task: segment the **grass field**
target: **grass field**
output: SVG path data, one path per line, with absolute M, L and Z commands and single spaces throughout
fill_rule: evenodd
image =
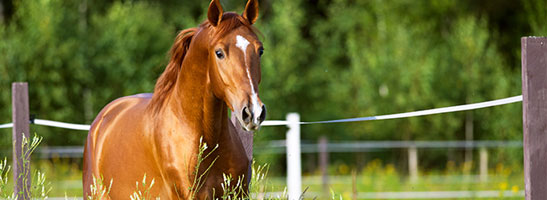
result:
M 378 159 L 371 162 L 352 176 L 351 173 L 342 175 L 340 174 L 329 176 L 329 191 L 325 192 L 331 196 L 333 192 L 339 199 L 340 195 L 343 199 L 351 199 L 354 191 L 363 195 L 370 195 L 375 192 L 415 192 L 452 191 L 499 191 L 499 195 L 489 199 L 498 199 L 502 197 L 505 199 L 523 199 L 523 197 L 507 197 L 507 193 L 518 196 L 523 189 L 523 178 L 521 170 L 513 170 L 502 165 L 497 165 L 489 171 L 488 179 L 485 181 L 481 181 L 478 175 L 465 173 L 464 167 L 448 169 L 444 171 L 420 172 L 419 178 L 414 181 L 410 181 L 408 177 L 399 173 L 391 164 L 383 165 Z M 44 160 L 34 162 L 33 169 L 38 169 L 45 173 L 52 189 L 48 196 L 52 197 L 82 197 L 81 172 L 77 164 L 72 164 L 65 160 L 57 160 Z M 318 174 L 310 174 L 303 177 L 303 189 L 308 188 L 306 192 L 306 197 L 317 197 L 321 198 L 324 193 L 321 176 Z M 286 181 L 286 177 L 267 177 L 263 181 L 263 187 L 265 192 L 281 192 L 285 190 Z M 339 168 L 344 168 L 344 166 L 336 166 Z
M 379 159 L 368 162 L 363 168 L 354 169 L 344 164 L 330 166 L 328 180 L 328 188 L 324 189 L 322 178 L 318 173 L 310 173 L 303 176 L 302 184 L 305 189 L 304 196 L 311 199 L 317 198 L 322 199 L 351 199 L 355 197 L 362 199 L 378 199 L 379 196 L 384 196 L 380 199 L 434 199 L 435 195 L 445 195 L 443 199 L 454 199 L 459 195 L 465 199 L 477 199 L 482 196 L 488 197 L 480 199 L 523 199 L 522 191 L 524 187 L 522 168 L 518 166 L 514 169 L 499 163 L 490 168 L 487 179 L 483 180 L 477 175 L 473 175 L 472 163 L 464 163 L 459 166 L 450 161 L 446 164 L 447 168 L 440 171 L 421 171 L 416 179 L 411 179 L 405 174 L 400 173 L 392 164 L 384 164 Z M 31 189 L 33 195 L 39 199 L 47 197 L 82 197 L 81 166 L 70 160 L 54 158 L 46 160 L 34 160 L 31 164 L 31 174 L 36 174 L 32 179 L 34 185 Z M 283 199 L 283 193 L 286 189 L 286 177 L 267 177 L 267 170 L 257 170 L 258 176 L 254 175 L 250 192 L 256 194 L 265 194 L 273 195 L 277 199 Z M 6 161 L 2 160 L 0 164 L 0 198 L 12 199 L 13 179 Z M 39 139 L 34 138 L 31 147 L 35 147 L 40 143 Z M 262 167 L 266 165 L 253 165 L 253 170 Z M 416 194 L 422 195 L 420 197 L 412 198 Z M 205 144 L 202 152 L 207 148 Z M 466 193 L 461 196 L 462 192 Z

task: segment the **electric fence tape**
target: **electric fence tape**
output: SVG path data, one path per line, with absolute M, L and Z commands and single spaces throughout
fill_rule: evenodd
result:
M 452 112 L 471 110 L 502 105 L 507 104 L 514 103 L 522 101 L 522 95 L 507 98 L 484 102 L 464 105 L 455 106 L 440 108 L 425 110 L 393 114 L 375 116 L 365 117 L 351 118 L 332 120 L 321 121 L 305 122 L 299 122 L 299 124 L 319 124 L 330 123 L 353 122 L 363 121 L 382 120 L 404 118 L 445 113 Z M 272 126 L 287 125 L 290 123 L 286 121 L 276 120 L 270 121 L 264 121 L 263 126 Z
M 319 121 L 303 122 L 298 123 L 304 125 L 307 124 L 316 124 L 333 123 L 352 122 L 365 121 L 382 120 L 404 118 L 445 113 L 462 111 L 471 110 L 502 105 L 514 103 L 522 101 L 522 95 L 501 99 L 472 104 L 453 106 L 448 107 L 425 110 L 393 114 L 364 117 L 351 118 L 332 120 Z M 76 124 L 47 120 L 39 119 L 35 119 L 33 124 L 55 127 L 78 130 L 89 130 L 91 125 L 80 124 Z M 262 123 L 262 126 L 276 126 L 287 125 L 291 122 L 280 120 L 267 120 Z M 14 126 L 11 122 L 6 124 L 1 124 L 0 128 L 10 128 Z

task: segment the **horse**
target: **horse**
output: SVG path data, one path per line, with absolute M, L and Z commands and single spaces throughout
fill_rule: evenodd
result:
M 221 185 L 225 180 L 224 174 L 232 176 L 231 185 L 237 185 L 238 176 L 242 193 L 247 192 L 250 172 L 250 162 L 238 133 L 244 131 L 257 131 L 266 116 L 266 108 L 259 97 L 258 87 L 261 80 L 260 58 L 263 52 L 263 46 L 257 35 L 259 31 L 252 26 L 258 18 L 258 0 L 248 0 L 243 13 L 224 12 L 219 0 L 212 0 L 208 8 L 207 19 L 197 27 L 183 30 L 178 34 L 170 51 L 170 59 L 164 71 L 156 82 L 153 93 L 133 95 L 119 98 L 104 107 L 93 122 L 85 144 L 83 178 L 84 197 L 97 196 L 97 191 L 102 189 L 106 191 L 104 196 L 98 195 L 100 199 L 127 199 L 135 192 L 145 192 L 149 196 L 164 199 L 216 199 L 224 192 Z M 148 185 L 137 188 L 136 183 L 141 185 L 145 176 Z M 233 123 L 228 117 L 228 108 L 235 119 Z M 201 154 L 200 150 L 204 143 L 209 147 Z M 201 161 L 198 155 L 209 155 Z M 155 184 L 148 189 L 152 178 Z

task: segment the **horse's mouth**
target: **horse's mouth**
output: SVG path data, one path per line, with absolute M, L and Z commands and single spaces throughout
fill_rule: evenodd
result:
M 246 122 L 240 117 L 238 116 L 237 118 L 240 125 L 243 130 L 248 131 L 255 131 L 259 130 L 260 126 L 261 126 L 261 122 L 251 122 L 253 121 Z

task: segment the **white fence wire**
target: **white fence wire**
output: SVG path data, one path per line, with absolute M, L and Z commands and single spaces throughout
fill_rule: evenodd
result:
M 453 112 L 471 110 L 502 105 L 514 103 L 522 101 L 522 95 L 516 96 L 495 100 L 478 103 L 463 105 L 432 109 L 394 114 L 383 115 L 366 117 L 350 118 L 333 120 L 317 121 L 311 122 L 299 122 L 299 124 L 314 124 L 331 123 L 352 122 L 363 121 L 382 120 L 404 118 L 437 114 Z M 261 125 L 266 126 L 270 126 L 287 125 L 290 123 L 286 121 L 276 120 L 266 121 Z
M 307 122 L 299 122 L 299 124 L 315 124 L 330 123 L 353 122 L 363 121 L 382 120 L 404 118 L 437 114 L 470 110 L 496 106 L 514 103 L 522 101 L 522 95 L 507 98 L 471 104 L 454 106 L 425 110 L 418 111 L 384 115 L 364 117 L 351 118 L 331 120 Z M 54 121 L 41 119 L 35 119 L 33 124 L 39 125 L 69 129 L 78 130 L 89 130 L 91 125 L 83 124 L 77 124 Z M 262 126 L 274 126 L 289 125 L 289 121 L 279 120 L 267 120 L 262 123 Z M 5 128 L 10 128 L 14 125 L 12 123 L 0 124 L 0 129 Z
M 5 123 L 7 124 L 2 124 L 0 125 L 0 129 L 5 128 L 12 128 L 13 127 L 13 123 Z

